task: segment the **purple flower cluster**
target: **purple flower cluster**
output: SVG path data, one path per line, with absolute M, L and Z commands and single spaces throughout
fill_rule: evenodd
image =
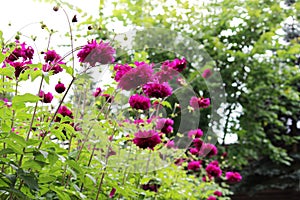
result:
M 110 43 L 105 43 L 102 41 L 101 40 L 98 44 L 96 40 L 91 40 L 93 41 L 90 41 L 79 51 L 77 55 L 79 59 L 79 62 L 83 63 L 87 63 L 91 66 L 95 66 L 97 64 L 95 63 L 104 64 L 109 64 L 114 62 L 115 58 L 114 59 L 114 54 L 116 53 L 115 49 L 108 44 Z
M 45 62 L 45 64 L 43 64 L 42 69 L 45 73 L 46 72 L 52 71 L 54 73 L 52 74 L 57 74 L 63 71 L 63 69 L 60 65 L 64 64 L 66 63 L 62 62 L 61 56 L 58 54 L 57 54 L 55 50 L 48 50 L 45 54 L 44 58 Z
M 201 165 L 201 161 L 192 161 L 188 163 L 187 169 L 192 171 L 196 171 L 200 170 Z
M 41 90 L 39 94 L 39 98 L 40 97 L 42 102 L 45 103 L 51 103 L 51 102 L 53 98 L 53 97 L 52 93 L 48 92 L 49 93 L 45 93 L 45 92 Z
M 188 133 L 188 137 L 191 138 L 199 138 L 203 136 L 203 131 L 201 129 L 197 129 L 195 130 L 190 130 Z
M 240 173 L 236 172 L 226 172 L 226 180 L 230 183 L 236 183 L 241 181 L 242 179 L 242 175 L 241 177 Z

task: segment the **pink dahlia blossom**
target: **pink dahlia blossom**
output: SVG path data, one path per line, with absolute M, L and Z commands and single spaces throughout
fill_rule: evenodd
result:
M 195 130 L 190 130 L 188 133 L 188 137 L 190 138 L 194 138 L 192 137 L 197 138 L 201 138 L 199 137 L 203 136 L 203 131 L 201 129 L 197 129 Z
M 78 52 L 77 56 L 79 57 L 79 62 L 84 63 L 89 63 L 91 67 L 96 65 L 96 63 L 105 64 L 109 64 L 114 62 L 115 58 L 114 59 L 114 54 L 116 53 L 115 49 L 108 44 L 110 43 L 105 43 L 102 41 L 101 40 L 98 44 L 96 40 L 88 41 L 88 42 L 89 43 L 82 47 L 82 49 Z
M 208 175 L 215 177 L 220 177 L 222 175 L 222 171 L 218 165 L 212 164 L 211 163 L 205 168 L 207 169 L 205 169 Z
M 208 155 L 206 156 L 211 157 L 217 155 L 218 151 L 215 145 L 208 143 L 203 143 L 203 145 L 202 145 L 200 150 L 199 153 L 200 156 L 204 156 Z
M 73 118 L 73 114 L 71 110 L 70 110 L 65 106 L 60 106 L 57 113 L 62 115 L 63 117 L 67 116 L 71 118 Z M 59 117 L 56 117 L 55 121 L 58 122 L 61 120 Z
M 173 131 L 173 127 L 172 127 L 174 123 L 175 122 L 171 119 L 167 118 L 160 118 L 162 119 L 158 119 L 157 122 L 156 129 L 162 131 L 160 132 L 168 134 L 171 133 Z
M 218 199 L 214 196 L 210 196 L 206 199 L 209 200 L 216 200 Z
M 187 170 L 198 171 L 200 169 L 201 165 L 201 161 L 192 161 L 190 163 L 189 161 L 187 168 L 189 169 Z
M 115 78 L 114 76 L 115 81 L 119 82 L 124 75 L 125 74 L 132 69 L 133 69 L 132 67 L 127 64 L 124 65 L 118 64 L 114 66 L 114 71 L 116 71 L 116 73 Z
M 167 82 L 161 83 L 163 84 L 151 82 L 146 84 L 143 87 L 143 91 L 148 97 L 163 98 L 171 95 L 172 93 L 172 89 Z
M 62 57 L 58 54 L 57 54 L 55 50 L 48 50 L 45 54 L 44 59 L 46 63 L 48 63 L 59 62 L 59 61 L 61 58 Z
M 214 196 L 215 194 L 216 196 L 221 197 L 222 196 L 222 192 L 217 190 L 214 192 Z
M 55 91 L 58 93 L 63 93 L 65 90 L 66 89 L 64 84 L 59 81 L 58 82 L 55 87 Z
M 190 150 L 189 150 L 192 155 L 197 155 L 199 152 L 197 148 L 190 148 Z
M 161 139 L 158 133 L 153 130 L 148 130 L 150 131 L 139 131 L 136 133 L 135 134 L 135 138 L 134 136 L 133 143 L 135 144 L 140 148 L 144 149 L 149 148 L 153 150 L 153 149 L 157 144 L 161 143 Z
M 208 98 L 203 98 L 205 97 L 198 98 L 194 96 L 194 98 L 193 96 L 190 100 L 190 106 L 194 108 L 195 110 L 201 108 L 207 108 L 210 104 L 210 99 Z
M 143 63 L 135 62 L 136 68 L 133 68 L 126 72 L 119 81 L 118 87 L 123 89 L 125 90 L 129 90 L 134 89 L 152 80 L 153 71 L 152 66 L 153 65 L 148 65 L 147 63 Z
M 173 80 L 179 73 L 177 71 L 170 67 L 166 65 L 162 65 L 160 70 L 157 72 L 156 72 L 154 76 L 156 80 L 160 83 L 167 82 Z
M 163 63 L 163 65 L 169 66 L 170 67 L 175 70 L 179 72 L 181 72 L 186 68 L 187 64 L 187 62 L 185 58 L 179 59 L 177 58 L 172 61 L 168 61 L 168 60 Z
M 202 74 L 202 77 L 206 79 L 207 78 L 209 78 L 212 74 L 212 73 L 211 69 L 205 69 Z
M 168 148 L 175 148 L 175 144 L 173 140 L 168 140 L 166 144 L 164 145 Z
M 150 99 L 146 97 L 141 95 L 135 94 L 130 97 L 129 102 L 130 106 L 135 109 L 148 110 L 150 107 L 151 106 Z
M 48 92 L 49 93 L 43 93 L 45 92 L 41 90 L 39 94 L 39 98 L 40 97 L 42 102 L 45 103 L 51 103 L 51 102 L 53 98 L 53 97 L 52 93 Z
M 242 175 L 241 177 L 240 173 L 236 172 L 226 172 L 226 180 L 230 183 L 236 183 L 241 181 L 242 179 Z
M 96 97 L 98 97 L 101 93 L 102 91 L 100 87 L 96 88 L 95 92 L 93 92 L 93 96 Z
M 193 144 L 199 151 L 201 149 L 203 142 L 201 139 L 197 138 L 193 139 Z

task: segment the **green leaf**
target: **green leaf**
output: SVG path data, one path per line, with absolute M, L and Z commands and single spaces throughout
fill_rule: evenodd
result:
M 12 78 L 14 77 L 15 69 L 15 68 L 9 65 L 4 68 L 0 68 L 0 75 L 6 76 Z
M 40 170 L 46 165 L 48 164 L 46 163 L 41 161 L 35 160 L 27 160 L 27 162 L 26 160 L 22 166 L 24 169 L 28 169 L 30 168 L 36 170 Z
M 18 95 L 13 97 L 12 104 L 16 103 L 20 103 L 29 102 L 34 103 L 38 101 L 39 101 L 40 98 L 38 96 L 28 93 L 27 93 L 23 95 Z
M 41 70 L 38 70 L 34 71 L 30 73 L 31 77 L 31 81 L 33 82 L 37 77 L 42 76 L 42 71 Z
M 0 63 L 2 63 L 5 59 L 5 54 L 4 56 L 1 52 L 0 55 Z
M 64 65 L 59 65 L 64 69 L 65 69 L 67 73 L 73 77 L 74 73 L 74 71 L 72 67 Z
M 19 169 L 17 173 L 18 175 L 31 190 L 37 190 L 39 189 L 38 184 L 37 178 L 35 176 L 32 172 L 28 173 L 24 171 L 21 169 Z

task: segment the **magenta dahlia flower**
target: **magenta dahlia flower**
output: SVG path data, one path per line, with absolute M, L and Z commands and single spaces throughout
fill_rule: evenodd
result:
M 212 73 L 211 69 L 205 69 L 202 74 L 202 77 L 206 79 L 210 77 L 212 74 Z
M 207 108 L 210 104 L 210 99 L 208 98 L 203 98 L 205 97 L 198 98 L 194 96 L 192 98 L 191 96 L 190 102 L 190 106 L 194 108 L 195 110 L 201 108 Z
M 144 149 L 148 148 L 153 150 L 153 149 L 156 145 L 161 143 L 161 139 L 159 135 L 156 131 L 152 130 L 148 130 L 150 131 L 137 131 L 139 132 L 135 133 L 135 136 L 133 140 L 133 143 L 140 148 Z
M 93 92 L 93 96 L 96 97 L 98 97 L 101 93 L 102 91 L 100 87 L 96 88 L 95 92 Z
M 147 63 L 143 63 L 135 62 L 136 68 L 133 68 L 128 71 L 124 74 L 123 75 L 119 81 L 118 87 L 123 89 L 125 90 L 129 90 L 134 89 L 152 80 L 153 76 L 153 72 L 152 65 L 148 65 Z
M 187 64 L 187 62 L 185 58 L 179 59 L 177 58 L 172 61 L 170 61 L 168 60 L 163 63 L 163 65 L 168 66 L 173 69 L 179 72 L 181 72 L 186 68 Z
M 210 196 L 206 199 L 209 200 L 216 200 L 218 199 L 214 196 Z
M 42 102 L 45 103 L 51 103 L 51 102 L 53 98 L 53 97 L 52 93 L 48 92 L 49 93 L 45 93 L 45 92 L 41 90 L 39 94 L 39 98 L 40 97 Z
M 199 152 L 200 151 L 196 148 L 190 148 L 190 150 L 189 150 L 192 155 L 197 155 Z
M 215 145 L 208 143 L 203 143 L 199 152 L 199 155 L 202 156 L 206 156 L 210 157 L 214 156 L 218 154 L 218 151 Z
M 191 138 L 201 138 L 199 137 L 203 136 L 203 131 L 201 129 L 198 129 L 194 130 L 190 130 L 188 133 L 188 137 Z
M 213 163 L 211 163 L 205 168 L 207 169 L 205 169 L 208 175 L 215 177 L 220 177 L 222 175 L 222 171 L 219 166 Z
M 62 57 L 58 54 L 57 54 L 55 50 L 48 50 L 45 54 L 44 59 L 46 63 L 48 63 L 59 62 L 59 61 L 61 58 Z
M 79 58 L 79 62 L 84 63 L 89 63 L 91 67 L 96 65 L 96 63 L 105 64 L 109 64 L 114 62 L 115 58 L 114 59 L 114 54 L 116 53 L 115 49 L 108 44 L 110 43 L 105 43 L 102 41 L 101 40 L 98 44 L 96 40 L 91 40 L 93 41 L 88 41 L 88 44 L 87 44 L 79 51 L 77 55 Z
M 160 71 L 156 72 L 155 75 L 154 74 L 156 80 L 160 83 L 171 81 L 174 78 L 179 74 L 177 71 L 170 67 L 166 65 L 162 65 Z
M 230 183 L 236 183 L 241 181 L 242 179 L 242 175 L 241 177 L 240 173 L 236 172 L 226 172 L 226 180 Z
M 71 118 L 73 118 L 73 114 L 71 110 L 70 110 L 65 106 L 60 106 L 58 110 L 58 113 L 62 115 L 63 117 L 67 116 Z M 56 121 L 60 121 L 60 117 L 59 119 L 58 117 Z
M 29 69 L 28 64 L 31 64 L 31 61 L 27 61 L 25 62 L 10 62 L 9 64 L 13 67 L 15 68 L 15 75 L 16 79 L 18 79 L 21 73 L 25 72 L 25 70 Z
M 114 66 L 114 71 L 116 71 L 116 73 L 115 78 L 114 76 L 115 81 L 119 82 L 124 75 L 125 74 L 132 69 L 133 69 L 132 67 L 127 64 L 124 65 L 118 64 Z
M 149 98 L 141 95 L 135 94 L 136 95 L 132 95 L 129 99 L 129 103 L 132 108 L 137 109 L 145 110 L 149 109 L 151 105 L 150 100 Z
M 198 171 L 200 169 L 201 165 L 201 161 L 192 161 L 190 163 L 189 161 L 187 168 L 189 169 L 187 170 Z
M 167 82 L 161 83 L 163 84 L 151 82 L 146 84 L 143 87 L 143 91 L 148 97 L 163 98 L 171 95 L 172 93 L 172 89 Z
M 168 134 L 171 133 L 173 131 L 173 127 L 172 127 L 174 123 L 175 122 L 171 119 L 167 118 L 162 118 L 157 120 L 156 129 L 162 131 L 160 132 Z
M 195 138 L 194 140 L 193 138 L 193 145 L 199 150 L 200 150 L 204 142 L 200 139 L 199 138 Z
M 5 61 L 9 63 L 19 60 L 19 58 L 22 58 L 22 62 L 27 61 L 29 61 L 33 59 L 34 49 L 30 46 L 26 47 L 26 43 L 24 41 L 22 44 L 18 41 L 16 41 L 16 47 L 11 54 L 7 57 Z
M 58 93 L 63 93 L 64 92 L 66 88 L 64 84 L 59 81 L 58 82 L 55 87 L 55 91 Z
M 215 194 L 216 196 L 221 197 L 222 196 L 222 192 L 217 190 L 214 192 L 214 196 Z

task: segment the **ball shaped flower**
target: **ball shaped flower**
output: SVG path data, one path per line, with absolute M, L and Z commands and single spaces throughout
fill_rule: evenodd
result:
M 135 62 L 136 68 L 133 68 L 126 72 L 119 81 L 118 87 L 123 89 L 125 90 L 129 90 L 134 89 L 152 80 L 153 72 L 152 65 L 148 65 L 147 63 L 143 63 Z
M 210 104 L 210 99 L 208 98 L 203 98 L 205 97 L 198 98 L 194 96 L 192 98 L 191 96 L 190 103 L 189 101 L 191 108 L 192 106 L 195 110 L 201 108 L 207 108 Z
M 192 137 L 197 138 L 201 138 L 199 137 L 203 136 L 203 131 L 201 129 L 197 129 L 195 130 L 190 130 L 188 133 L 188 137 L 190 138 L 194 138 Z
M 58 93 L 63 93 L 65 90 L 66 89 L 64 84 L 59 81 L 58 82 L 55 87 L 55 91 Z
M 163 63 L 163 65 L 169 66 L 171 68 L 179 72 L 182 72 L 184 68 L 185 69 L 187 65 L 187 62 L 185 58 L 179 59 L 177 58 L 172 61 L 168 61 L 168 60 Z
M 220 177 L 222 175 L 222 171 L 219 166 L 213 163 L 210 163 L 205 169 L 208 175 L 215 177 Z
M 208 143 L 203 143 L 199 152 L 199 155 L 202 156 L 206 156 L 211 157 L 217 155 L 218 151 L 215 145 Z
M 129 100 L 129 103 L 132 108 L 137 109 L 145 110 L 149 109 L 151 105 L 150 100 L 150 99 L 146 97 L 141 95 L 135 94 L 136 95 L 132 95 Z
M 162 131 L 160 132 L 168 134 L 171 133 L 173 131 L 173 127 L 172 127 L 174 123 L 175 122 L 171 119 L 167 118 L 162 118 L 157 120 L 156 129 Z
M 52 93 L 48 92 L 49 93 L 45 93 L 45 92 L 41 90 L 39 94 L 39 98 L 40 97 L 42 102 L 45 103 L 51 103 L 51 102 L 53 98 L 53 97 Z
M 161 143 L 161 139 L 159 135 L 156 131 L 152 130 L 147 130 L 149 131 L 138 131 L 134 136 L 133 143 L 140 148 L 144 149 L 148 148 L 153 150 L 153 149 L 157 144 Z
M 211 69 L 205 69 L 202 74 L 202 77 L 206 79 L 210 77 L 212 74 L 212 73 Z
M 118 64 L 114 66 L 114 71 L 116 71 L 116 73 L 115 78 L 114 76 L 115 81 L 119 82 L 124 75 L 125 74 L 132 69 L 133 69 L 132 67 L 127 64 L 124 65 Z
M 105 43 L 102 41 L 101 40 L 98 44 L 96 40 L 88 41 L 88 42 L 89 43 L 82 47 L 82 48 L 78 53 L 77 55 L 79 59 L 79 62 L 84 63 L 89 63 L 90 66 L 94 66 L 97 64 L 95 63 L 105 64 L 109 64 L 113 62 L 114 62 L 115 59 L 113 55 L 116 53 L 115 49 L 108 44 L 110 43 Z
M 222 192 L 217 190 L 214 192 L 214 196 L 215 194 L 216 196 L 221 197 L 222 196 Z
M 171 95 L 172 93 L 172 89 L 167 82 L 161 83 L 157 83 L 152 82 L 145 84 L 143 87 L 143 91 L 148 97 L 163 98 Z
M 189 170 L 194 171 L 198 171 L 200 169 L 201 165 L 201 161 L 193 161 L 189 162 L 187 167 L 188 169 Z
M 241 177 L 240 173 L 236 172 L 226 172 L 225 176 L 227 181 L 230 183 L 236 183 L 241 181 L 242 179 L 242 175 Z

